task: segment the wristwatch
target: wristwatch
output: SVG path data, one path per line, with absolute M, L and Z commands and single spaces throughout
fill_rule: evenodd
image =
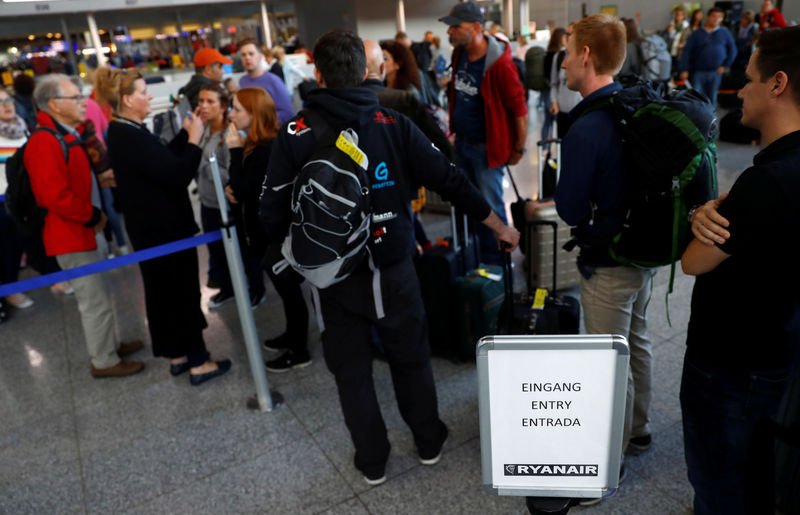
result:
M 700 206 L 693 206 L 688 212 L 687 218 L 688 216 L 688 221 L 691 225 L 693 216 L 694 215 L 696 211 Z

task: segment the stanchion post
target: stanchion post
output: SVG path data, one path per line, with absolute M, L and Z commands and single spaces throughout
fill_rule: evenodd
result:
M 281 405 L 282 398 L 278 392 L 269 390 L 263 359 L 255 326 L 247 283 L 245 279 L 244 268 L 239 245 L 237 231 L 228 214 L 228 203 L 224 193 L 222 181 L 216 156 L 212 154 L 209 159 L 211 166 L 213 181 L 221 214 L 223 227 L 221 231 L 236 302 L 243 333 L 252 375 L 256 386 L 256 399 L 248 399 L 248 408 L 269 411 Z

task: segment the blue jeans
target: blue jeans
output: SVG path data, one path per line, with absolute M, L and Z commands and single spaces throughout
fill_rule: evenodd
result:
M 691 81 L 692 87 L 696 90 L 702 93 L 708 97 L 713 105 L 716 106 L 717 100 L 717 95 L 721 81 L 722 75 L 715 70 L 710 71 L 696 71 L 692 74 Z
M 113 202 L 113 195 L 110 188 L 101 188 L 101 192 L 105 209 L 109 224 L 119 247 L 126 245 L 125 239 L 118 212 L 114 209 Z
M 541 99 L 544 104 L 544 118 L 541 130 L 541 139 L 544 140 L 551 137 L 552 127 L 556 117 L 550 112 L 551 100 L 551 89 L 547 89 L 541 92 Z
M 694 511 L 695 515 L 718 514 L 732 515 L 774 512 L 774 448 L 775 442 L 770 417 L 775 414 L 789 379 L 790 369 L 758 372 L 735 371 L 717 368 L 686 356 L 684 363 L 680 395 L 688 476 L 695 492 Z
M 456 137 L 456 159 L 458 166 L 462 168 L 472 183 L 476 186 L 495 213 L 500 217 L 503 222 L 507 224 L 506 207 L 503 198 L 503 190 L 502 181 L 505 167 L 489 168 L 486 148 L 485 144 L 465 141 Z M 476 225 L 475 231 L 478 237 L 482 262 L 488 264 L 503 265 L 502 254 L 492 231 L 484 225 L 480 223 Z
M 221 292 L 233 292 L 233 288 L 224 247 L 222 241 L 216 241 L 208 244 L 209 262 L 208 279 L 219 282 Z M 250 295 L 261 295 L 265 290 L 260 260 L 244 250 L 244 247 L 240 240 L 240 247 L 242 247 L 242 259 L 245 273 L 247 277 Z M 206 206 L 201 204 L 201 222 L 204 232 L 210 232 L 222 228 L 222 217 L 219 209 Z

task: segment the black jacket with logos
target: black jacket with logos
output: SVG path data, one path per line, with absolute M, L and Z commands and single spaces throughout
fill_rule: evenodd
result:
M 433 190 L 477 221 L 485 219 L 492 209 L 464 174 L 409 120 L 397 112 L 380 106 L 375 92 L 366 88 L 336 89 L 320 88 L 309 93 L 307 107 L 318 113 L 336 130 L 353 129 L 359 136 L 358 145 L 368 158 L 373 221 L 369 247 L 376 265 L 383 266 L 398 262 L 412 254 L 414 247 L 410 202 L 420 185 Z M 290 208 L 292 187 L 296 176 L 315 148 L 314 130 L 301 112 L 281 128 L 272 150 L 260 202 L 260 219 L 270 243 L 281 243 L 287 234 L 291 218 Z
M 453 153 L 452 146 L 433 116 L 411 91 L 405 90 L 392 89 L 385 87 L 381 81 L 374 79 L 368 79 L 363 82 L 363 87 L 369 88 L 375 91 L 381 106 L 387 108 L 395 110 L 409 118 L 449 159 L 453 160 Z

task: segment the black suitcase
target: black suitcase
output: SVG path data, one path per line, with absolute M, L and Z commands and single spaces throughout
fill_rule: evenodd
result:
M 474 237 L 469 234 L 463 247 L 460 243 L 459 229 L 456 219 L 455 209 L 451 207 L 451 229 L 452 237 L 447 239 L 448 245 L 438 245 L 425 252 L 416 262 L 416 268 L 429 329 L 429 339 L 432 354 L 450 358 L 458 357 L 462 339 L 460 318 L 456 288 L 456 279 L 465 275 L 467 271 L 476 268 L 478 264 L 477 254 L 478 250 Z M 466 220 L 464 218 L 463 229 L 464 235 L 468 232 Z
M 551 292 L 540 288 L 531 295 L 524 293 L 517 295 L 513 293 L 513 279 L 510 253 L 506 253 L 505 260 L 505 271 L 504 275 L 506 294 L 506 300 L 500 316 L 506 319 L 498 325 L 505 328 L 508 334 L 535 334 L 539 335 L 554 334 L 580 334 L 580 306 L 578 300 L 570 296 L 561 296 L 557 295 L 556 273 L 553 274 L 553 286 Z M 548 225 L 552 227 L 554 236 L 553 241 L 554 249 L 557 249 L 557 236 L 558 222 L 542 220 L 531 222 L 536 225 Z M 557 253 L 554 252 L 554 260 L 553 267 L 555 272 L 557 266 Z

